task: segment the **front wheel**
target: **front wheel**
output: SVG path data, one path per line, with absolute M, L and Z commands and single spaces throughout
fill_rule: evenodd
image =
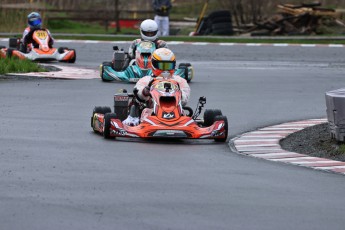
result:
M 94 128 L 94 117 L 95 113 L 103 114 L 110 113 L 111 113 L 111 109 L 110 107 L 102 106 L 98 106 L 94 107 L 92 114 L 91 121 L 91 126 L 93 129 L 95 133 L 97 131 Z
M 108 82 L 112 80 L 105 79 L 103 75 L 104 75 L 104 68 L 105 66 L 112 67 L 112 62 L 103 62 L 100 66 L 100 76 L 103 82 Z
M 115 139 L 115 137 L 113 137 L 110 135 L 111 119 L 117 118 L 116 114 L 114 113 L 106 113 L 104 117 L 104 130 L 103 135 L 105 139 Z
M 224 121 L 225 123 L 224 129 L 225 135 L 223 138 L 219 138 L 215 139 L 214 138 L 215 142 L 225 142 L 227 140 L 228 134 L 228 122 L 227 117 L 222 115 L 219 115 L 215 117 L 215 121 Z

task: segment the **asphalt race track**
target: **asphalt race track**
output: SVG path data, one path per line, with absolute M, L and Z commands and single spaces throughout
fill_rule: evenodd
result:
M 13 78 L 0 81 L 0 229 L 60 230 L 65 229 L 229 229 L 260 229 L 269 230 L 284 229 L 343 230 L 345 223 L 345 179 L 343 175 L 318 171 L 291 165 L 248 157 L 232 152 L 228 144 L 221 144 L 210 141 L 147 141 L 132 139 L 106 140 L 91 131 L 90 120 L 93 107 L 99 105 L 112 106 L 112 96 L 120 88 L 132 89 L 133 85 L 118 83 L 103 83 L 100 79 L 82 80 L 36 79 Z M 207 96 L 206 108 L 220 109 L 228 116 L 230 128 L 230 138 L 266 126 L 290 121 L 326 117 L 325 92 L 344 87 L 345 49 L 325 47 L 291 47 L 220 45 L 171 44 L 170 48 L 174 51 L 179 62 L 191 62 L 195 69 L 195 78 L 190 85 L 192 90 L 190 105 L 194 109 L 200 96 Z M 72 43 L 67 46 L 77 50 L 77 61 L 73 66 L 97 69 L 100 62 L 112 59 L 111 43 Z M 128 43 L 120 45 L 127 49 Z M 4 41 L 0 45 L 7 45 Z

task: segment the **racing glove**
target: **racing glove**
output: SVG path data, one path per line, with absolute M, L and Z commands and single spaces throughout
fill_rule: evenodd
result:
M 150 87 L 148 86 L 144 86 L 146 87 L 142 90 L 142 94 L 147 97 L 150 96 Z

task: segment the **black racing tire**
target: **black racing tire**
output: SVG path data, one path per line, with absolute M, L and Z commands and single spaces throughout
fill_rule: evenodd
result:
M 204 126 L 207 127 L 211 126 L 214 123 L 216 116 L 222 115 L 222 114 L 221 110 L 217 109 L 206 109 L 204 113 Z
M 6 56 L 9 58 L 11 58 L 13 55 L 13 51 L 16 49 L 12 48 L 8 48 L 6 52 Z
M 184 78 L 188 83 L 192 80 L 188 78 L 188 67 L 192 66 L 191 65 L 190 63 L 180 63 L 178 67 L 180 69 L 184 69 Z
M 231 18 L 232 17 L 217 17 L 219 18 L 214 18 L 211 23 L 211 24 L 224 23 L 232 23 Z
M 58 53 L 62 54 L 63 52 L 64 54 L 64 50 L 69 48 L 65 47 L 59 47 L 58 49 Z
M 233 35 L 233 28 L 231 23 L 229 22 L 220 22 L 222 23 L 218 23 L 212 24 L 211 29 L 212 32 L 210 33 L 213 35 Z
M 97 106 L 95 107 L 94 108 L 92 113 L 91 122 L 91 126 L 93 129 L 94 122 L 93 118 L 95 113 L 105 114 L 107 113 L 111 113 L 111 109 L 110 107 L 102 106 Z
M 18 39 L 16 38 L 9 38 L 9 48 L 19 49 L 18 48 Z
M 188 111 L 188 115 L 187 113 L 186 116 L 192 117 L 194 112 L 192 108 L 188 106 L 184 106 L 183 109 L 184 111 Z
M 110 120 L 113 118 L 117 118 L 116 114 L 114 113 L 106 113 L 104 117 L 104 128 L 103 137 L 106 139 L 115 139 L 115 137 L 111 137 L 110 134 L 110 125 L 111 127 Z
M 232 24 L 228 22 L 219 22 L 221 23 L 216 23 L 212 24 L 212 31 L 219 30 L 232 30 Z
M 74 51 L 74 57 L 66 62 L 70 63 L 75 63 L 77 55 L 77 54 L 75 49 L 71 49 L 69 50 Z
M 215 117 L 214 121 L 224 121 L 225 123 L 225 137 L 223 138 L 214 139 L 216 143 L 217 142 L 225 142 L 227 140 L 228 134 L 228 121 L 227 117 L 222 115 L 219 115 Z
M 101 78 L 103 82 L 109 82 L 112 80 L 105 79 L 103 78 L 104 70 L 104 66 L 107 66 L 112 67 L 112 62 L 104 62 L 102 63 L 101 74 Z
M 217 18 L 231 18 L 231 14 L 230 11 L 226 10 L 222 10 L 218 11 L 214 11 L 212 12 L 208 15 L 208 19 L 212 21 L 216 19 Z
M 232 35 L 234 34 L 233 30 L 229 29 L 220 29 L 216 30 L 213 30 L 211 34 L 212 35 Z
M 207 17 L 203 17 L 200 22 L 200 24 L 196 31 L 198 35 L 204 35 L 206 30 L 208 26 L 208 19 Z

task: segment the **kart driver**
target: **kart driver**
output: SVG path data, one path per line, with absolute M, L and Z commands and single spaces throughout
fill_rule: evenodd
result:
M 28 50 L 28 45 L 32 43 L 33 47 L 38 48 L 36 43 L 33 39 L 32 36 L 34 31 L 38 29 L 42 29 L 42 21 L 41 16 L 39 13 L 35 12 L 31 12 L 27 17 L 28 23 L 28 27 L 24 30 L 22 39 L 23 45 L 23 47 L 21 47 L 21 51 L 26 53 Z M 49 46 L 51 49 L 54 42 L 54 40 L 51 34 L 48 29 L 44 29 L 47 31 L 50 38 L 49 41 Z
M 138 92 L 137 94 L 140 99 L 147 102 L 150 98 L 150 87 L 148 86 L 151 80 L 159 77 L 165 79 L 172 79 L 178 82 L 180 89 L 182 93 L 182 106 L 186 105 L 189 99 L 190 95 L 190 88 L 186 80 L 178 75 L 174 75 L 176 63 L 175 55 L 172 51 L 166 48 L 159 48 L 154 51 L 152 57 L 152 75 L 141 78 L 136 84 L 134 88 Z M 135 103 L 130 109 L 130 113 L 128 117 L 123 121 L 123 124 L 134 126 L 139 125 L 139 106 Z
M 141 23 L 140 28 L 141 39 L 137 39 L 133 41 L 130 47 L 128 52 L 130 59 L 134 59 L 135 57 L 135 53 L 137 46 L 140 42 L 141 41 L 150 41 L 154 43 L 156 47 L 156 49 L 161 48 L 167 48 L 167 43 L 163 40 L 159 40 L 158 37 L 158 26 L 156 22 L 154 20 L 150 19 L 146 19 Z

